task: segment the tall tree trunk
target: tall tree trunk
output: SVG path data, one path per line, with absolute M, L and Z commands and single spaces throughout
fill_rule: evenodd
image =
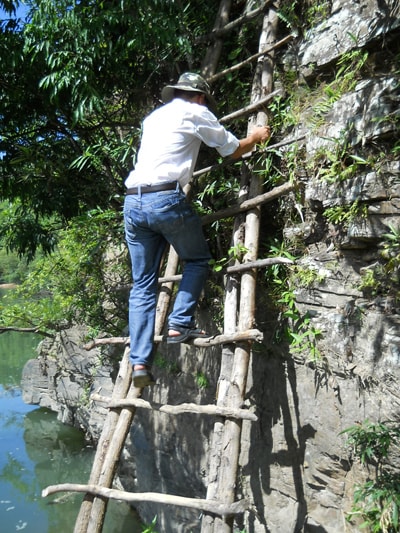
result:
M 215 73 L 220 57 L 223 44 L 222 38 L 217 38 L 208 48 L 204 58 L 201 70 L 203 75 L 207 78 L 211 76 Z M 232 4 L 231 0 L 221 0 L 218 12 L 213 29 L 213 31 L 220 29 L 226 25 L 229 21 L 230 10 Z

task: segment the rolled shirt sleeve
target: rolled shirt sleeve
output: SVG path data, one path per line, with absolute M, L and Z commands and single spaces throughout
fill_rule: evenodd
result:
M 221 125 L 213 114 L 206 109 L 206 112 L 198 116 L 197 119 L 195 128 L 196 134 L 207 146 L 214 148 L 218 151 L 221 156 L 225 157 L 234 153 L 239 146 L 239 140 L 230 132 Z

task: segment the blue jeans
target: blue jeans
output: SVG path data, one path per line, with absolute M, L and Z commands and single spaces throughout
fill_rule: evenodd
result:
M 132 366 L 141 364 L 150 367 L 153 361 L 153 348 L 159 269 L 161 260 L 167 244 L 171 244 L 184 264 L 183 273 L 172 311 L 168 318 L 169 327 L 178 326 L 191 327 L 195 324 L 194 313 L 209 270 L 210 251 L 203 234 L 201 221 L 188 203 L 182 190 L 173 190 L 131 195 L 125 196 L 124 209 L 125 235 L 131 259 L 133 282 L 129 300 L 129 328 L 131 349 L 130 358 Z

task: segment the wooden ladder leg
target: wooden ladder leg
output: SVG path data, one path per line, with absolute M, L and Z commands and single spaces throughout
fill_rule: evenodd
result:
M 109 411 L 106 418 L 100 438 L 98 443 L 90 477 L 89 484 L 98 485 L 106 456 L 119 419 L 119 411 Z M 129 361 L 129 348 L 126 348 L 120 365 L 120 369 L 113 390 L 112 399 L 117 400 L 126 397 L 131 381 L 131 369 Z M 86 494 L 83 501 L 75 523 L 74 533 L 86 533 L 88 528 L 89 523 L 95 497 L 90 494 Z
M 90 478 L 88 484 L 111 488 L 121 453 L 135 413 L 135 408 L 118 410 L 109 410 L 97 448 Z M 96 497 L 90 494 L 86 494 L 82 503 L 75 525 L 74 533 L 100 533 L 102 529 L 108 500 L 106 498 Z M 131 378 L 132 370 L 129 360 L 130 347 L 125 349 L 120 369 L 113 392 L 112 400 L 133 399 L 140 397 L 141 391 L 131 386 Z M 168 309 L 171 294 L 172 284 L 167 282 L 162 285 L 157 304 L 156 335 L 160 334 L 163 328 Z M 171 247 L 168 257 L 166 269 L 166 276 L 171 276 L 176 273 L 178 262 L 178 257 L 175 251 Z

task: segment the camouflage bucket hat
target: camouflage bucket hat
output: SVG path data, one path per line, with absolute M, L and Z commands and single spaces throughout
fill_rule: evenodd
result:
M 162 101 L 166 103 L 170 102 L 174 96 L 175 89 L 194 92 L 199 92 L 205 95 L 208 106 L 211 111 L 215 113 L 217 109 L 217 105 L 215 100 L 211 93 L 210 86 L 203 77 L 195 73 L 187 72 L 181 75 L 176 85 L 168 85 L 162 90 L 161 95 Z

